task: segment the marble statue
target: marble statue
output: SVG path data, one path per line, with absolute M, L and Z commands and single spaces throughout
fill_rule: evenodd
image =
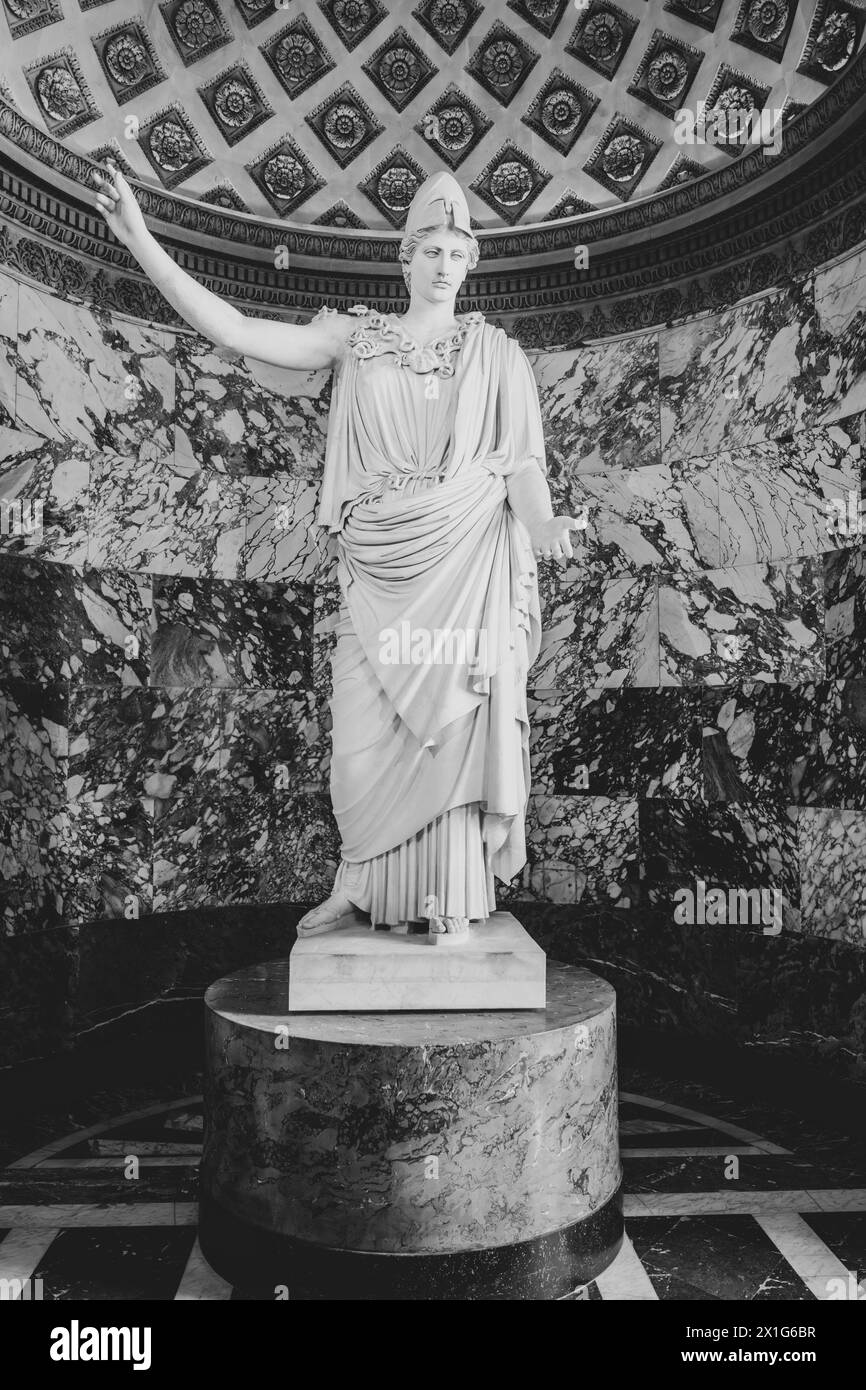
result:
M 247 317 L 186 274 L 150 235 L 132 190 L 119 170 L 110 164 L 98 175 L 96 201 L 107 223 L 172 306 L 194 329 L 226 349 L 288 368 L 334 368 L 334 382 L 317 525 L 336 539 L 341 597 L 333 662 L 331 797 L 342 841 L 341 860 L 330 897 L 300 920 L 299 937 L 333 931 L 369 912 L 371 924 L 462 937 L 496 911 L 494 879 L 509 881 L 526 864 L 525 815 L 530 790 L 526 677 L 541 642 L 536 558 L 571 558 L 574 518 L 552 514 L 538 394 L 529 362 L 517 342 L 477 312 L 455 315 L 455 297 L 480 256 L 463 191 L 450 173 L 437 173 L 420 186 L 409 210 L 399 253 L 410 306 L 401 316 L 358 305 L 345 314 L 324 306 L 306 326 Z

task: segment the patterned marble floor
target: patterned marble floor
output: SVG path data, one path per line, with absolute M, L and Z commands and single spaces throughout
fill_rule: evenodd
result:
M 698 1109 L 693 1097 L 699 1088 L 632 1076 L 627 1082 L 642 1089 L 621 1091 L 621 1138 L 625 1177 L 626 1240 L 616 1262 L 598 1280 L 568 1297 L 577 1300 L 805 1301 L 838 1297 L 839 1279 L 848 1287 L 866 1272 L 866 1191 L 863 1146 L 807 1130 L 790 1115 L 774 1116 L 766 1126 L 775 1138 L 759 1133 L 750 1109 L 704 1091 Z M 201 1096 L 149 1105 L 72 1131 L 0 1169 L 0 1279 L 40 1280 L 44 1300 L 249 1300 L 257 1295 L 229 1286 L 205 1262 L 196 1239 L 196 1182 L 202 1130 Z

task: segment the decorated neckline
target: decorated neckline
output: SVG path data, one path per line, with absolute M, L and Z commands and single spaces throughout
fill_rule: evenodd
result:
M 400 334 L 403 340 L 419 351 L 433 350 L 439 342 L 452 340 L 456 334 L 464 333 L 473 323 L 483 319 L 483 315 L 477 311 L 455 317 L 455 326 L 449 328 L 438 334 L 426 343 L 422 343 L 405 329 L 402 322 L 402 316 L 392 315 L 379 315 L 390 326 L 396 329 Z
M 451 358 L 461 348 L 470 328 L 485 321 L 479 310 L 459 316 L 455 327 L 445 331 L 423 346 L 403 329 L 399 320 L 362 306 L 355 306 L 351 312 L 364 313 L 364 321 L 349 335 L 348 344 L 355 357 L 366 359 L 388 353 L 395 356 L 397 366 L 407 368 L 419 374 L 435 373 L 444 377 L 451 377 L 456 373 Z

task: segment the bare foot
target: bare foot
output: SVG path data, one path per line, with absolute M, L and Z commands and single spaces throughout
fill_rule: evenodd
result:
M 468 917 L 443 916 L 437 916 L 429 918 L 429 933 L 432 940 L 446 935 L 453 938 L 468 939 L 469 933 L 469 921 Z
M 322 904 L 305 914 L 297 925 L 298 937 L 308 937 L 337 930 L 358 923 L 357 910 L 352 902 L 340 891 L 329 896 Z

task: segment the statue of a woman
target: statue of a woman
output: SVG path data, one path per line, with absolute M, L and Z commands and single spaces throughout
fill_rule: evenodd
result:
M 200 333 L 226 349 L 291 369 L 335 368 L 318 525 L 336 537 L 341 597 L 333 665 L 331 797 L 342 840 L 341 861 L 330 897 L 298 923 L 301 937 L 331 931 L 356 920 L 356 908 L 398 931 L 425 922 L 432 933 L 463 933 L 495 911 L 494 876 L 508 882 L 526 863 L 524 825 L 529 789 L 526 675 L 539 650 L 540 622 L 535 557 L 570 558 L 574 518 L 552 514 L 537 390 L 528 361 L 517 343 L 477 313 L 454 316 L 456 294 L 480 255 L 463 193 L 450 173 L 435 174 L 419 188 L 409 210 L 399 253 L 411 301 L 404 316 L 384 315 L 360 305 L 345 314 L 324 307 L 308 325 L 290 325 L 246 316 L 184 273 L 150 235 L 128 182 L 111 166 L 95 199 L 107 223 L 178 313 Z

